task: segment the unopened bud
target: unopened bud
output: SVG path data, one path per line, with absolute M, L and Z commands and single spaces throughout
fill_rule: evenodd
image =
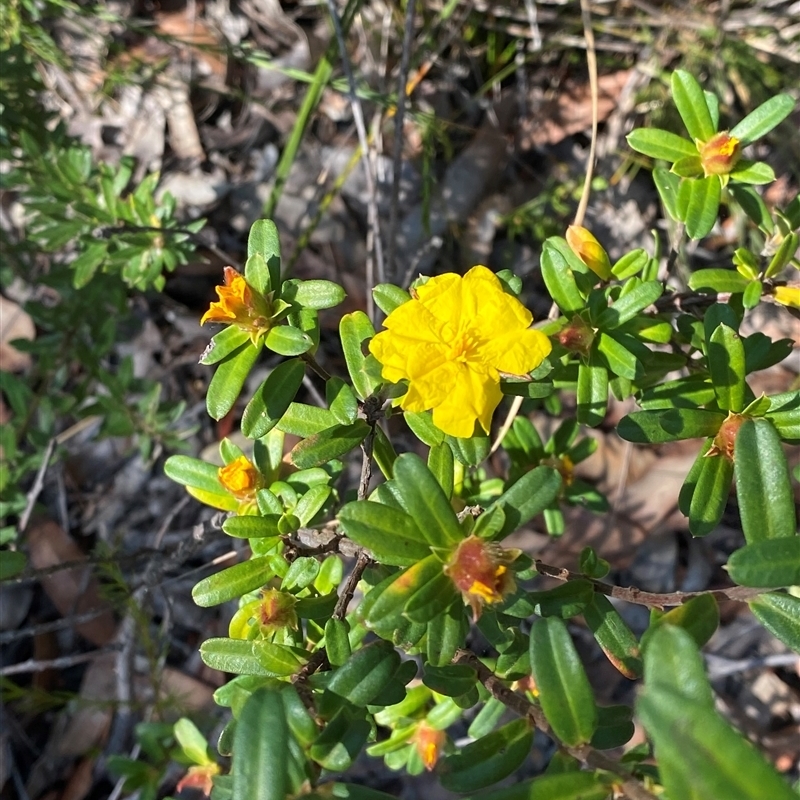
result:
M 610 261 L 608 254 L 593 234 L 584 227 L 573 225 L 568 227 L 566 234 L 567 243 L 573 251 L 588 268 L 603 280 L 608 280 L 612 277 Z
M 413 736 L 412 741 L 426 769 L 430 771 L 434 768 L 444 747 L 447 738 L 445 732 L 440 730 L 435 729 L 427 723 L 423 721 L 418 726 L 416 731 Z
M 557 335 L 558 342 L 568 351 L 577 353 L 587 358 L 595 336 L 594 330 L 584 321 L 582 317 L 576 315 Z

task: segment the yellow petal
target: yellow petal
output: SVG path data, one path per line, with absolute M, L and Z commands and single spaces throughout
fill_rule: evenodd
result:
M 518 375 L 527 374 L 539 366 L 552 349 L 551 341 L 541 331 L 530 329 L 516 331 L 491 339 L 479 349 L 482 358 L 500 372 Z
M 462 438 L 472 437 L 477 420 L 485 432 L 489 431 L 493 413 L 502 398 L 502 394 L 497 381 L 488 376 L 482 375 L 462 364 L 454 385 L 441 404 L 433 408 L 433 422 L 447 434 Z
M 773 296 L 777 302 L 789 307 L 800 308 L 800 286 L 780 286 L 775 287 Z

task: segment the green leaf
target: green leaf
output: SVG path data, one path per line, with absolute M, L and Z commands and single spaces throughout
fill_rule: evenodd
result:
M 434 666 L 442 666 L 451 662 L 457 649 L 463 646 L 469 629 L 463 606 L 457 603 L 450 605 L 445 612 L 438 614 L 427 623 L 426 643 L 427 663 Z
M 599 593 L 593 593 L 591 601 L 583 611 L 584 617 L 597 642 L 609 660 L 620 673 L 632 680 L 639 678 L 642 672 L 642 664 L 638 640 L 606 596 Z
M 298 443 L 289 454 L 292 463 L 300 469 L 304 469 L 319 466 L 344 455 L 361 444 L 371 430 L 370 425 L 364 420 L 358 420 L 350 425 L 337 425 L 313 435 Z
M 222 526 L 224 533 L 237 538 L 261 538 L 281 535 L 277 525 L 281 515 L 273 515 L 266 516 L 233 516 L 224 521 Z
M 248 699 L 237 721 L 233 747 L 233 783 L 232 800 L 284 800 L 289 791 L 288 765 L 289 761 L 289 731 L 282 699 L 278 691 L 262 688 L 255 691 Z
M 800 584 L 800 535 L 789 538 L 769 539 L 749 544 L 733 553 L 728 562 L 727 567 L 731 580 L 740 585 L 761 588 L 776 588 Z
M 598 726 L 590 744 L 594 749 L 613 749 L 625 745 L 632 737 L 635 731 L 635 727 L 632 718 L 632 710 L 629 706 L 616 705 L 618 706 L 598 707 Z
M 647 263 L 650 257 L 644 249 L 638 248 L 622 256 L 611 268 L 612 274 L 619 280 L 624 280 L 640 273 Z
M 477 674 L 474 668 L 466 664 L 447 664 L 439 666 L 425 664 L 422 678 L 423 684 L 436 693 L 451 697 L 457 697 L 466 693 L 475 686 L 477 679 Z
M 242 433 L 250 439 L 259 439 L 276 426 L 289 407 L 302 384 L 305 369 L 303 361 L 297 359 L 291 359 L 275 367 L 254 393 L 243 414 L 241 425 Z
M 341 379 L 333 376 L 326 383 L 326 399 L 331 411 L 335 415 L 337 423 L 344 424 L 350 424 L 355 422 L 358 414 L 358 401 L 351 387 Z
M 363 350 L 364 342 L 375 335 L 375 331 L 367 315 L 361 310 L 342 316 L 339 329 L 345 361 L 354 387 L 360 399 L 364 400 L 374 392 L 378 384 L 373 375 L 367 367 L 367 359 Z
M 521 766 L 530 751 L 533 739 L 533 729 L 527 720 L 517 719 L 497 730 L 463 747 L 461 751 L 445 758 L 438 769 L 442 786 L 447 789 L 458 792 L 468 792 L 491 786 L 511 774 Z
M 724 798 L 728 800 L 796 800 L 796 794 L 759 752 L 712 709 L 685 702 L 684 696 L 677 689 L 660 685 L 645 688 L 636 705 L 637 713 L 654 742 L 661 778 L 671 800 L 697 800 L 701 798 Z
M 281 324 L 271 328 L 264 339 L 266 348 L 282 356 L 297 356 L 307 352 L 314 346 L 314 341 L 311 336 L 296 327 Z
M 761 299 L 763 291 L 763 287 L 760 281 L 756 280 L 752 280 L 747 286 L 743 294 L 742 302 L 745 309 L 751 309 L 756 307 L 759 303 Z
M 798 246 L 800 243 L 800 235 L 794 231 L 786 235 L 771 260 L 765 272 L 765 278 L 771 278 L 777 276 L 792 259 L 797 257 Z
M 419 457 L 411 453 L 406 453 L 399 456 L 394 465 L 395 482 L 402 497 L 406 508 L 413 518 L 431 546 L 446 548 L 464 539 L 464 533 L 449 502 L 437 480 Z
M 576 401 L 577 405 L 576 415 L 580 423 L 591 427 L 595 427 L 601 424 L 605 418 L 607 410 L 609 377 L 606 367 L 602 364 L 596 363 L 597 359 L 591 357 L 589 363 L 583 362 L 579 363 Z
M 183 717 L 174 724 L 173 731 L 176 739 L 184 754 L 193 764 L 202 765 L 213 763 L 208 751 L 208 744 L 204 736 L 190 719 Z
M 608 330 L 616 329 L 633 318 L 657 300 L 663 292 L 663 284 L 659 281 L 639 282 L 600 314 L 595 321 L 596 327 Z
M 614 374 L 629 380 L 635 380 L 642 374 L 643 366 L 641 362 L 637 357 L 626 345 L 631 344 L 635 346 L 639 344 L 634 338 L 620 333 L 613 334 L 604 332 L 600 332 L 595 341 L 596 350 L 607 364 L 610 371 Z
M 564 622 L 558 616 L 539 619 L 533 626 L 530 641 L 530 656 L 533 675 L 540 694 L 542 709 L 557 736 L 566 746 L 577 746 L 590 741 L 597 726 L 597 712 L 593 692 L 580 659 Z
M 724 324 L 719 324 L 706 345 L 708 367 L 717 397 L 717 405 L 727 411 L 741 411 L 744 407 L 744 401 L 746 388 L 745 377 L 744 346 L 738 333 Z
M 686 226 L 686 233 L 693 239 L 702 239 L 711 231 L 717 219 L 721 193 L 721 185 L 719 177 L 714 175 L 699 179 L 683 178 L 679 187 L 677 207 Z
M 347 700 L 354 705 L 363 707 L 376 697 L 389 682 L 400 666 L 400 658 L 391 644 L 384 641 L 377 641 L 363 647 L 352 655 L 343 666 L 336 669 L 327 685 L 327 690 Z
M 351 647 L 348 634 L 351 626 L 345 621 L 334 618 L 329 618 L 325 625 L 325 646 L 328 659 L 331 665 L 335 667 L 342 666 L 351 656 Z
M 565 315 L 571 316 L 584 308 L 585 302 L 579 290 L 572 271 L 566 259 L 555 247 L 550 238 L 544 242 L 540 265 L 543 279 L 551 297 Z
M 336 772 L 341 772 L 347 769 L 357 757 L 370 735 L 371 727 L 368 721 L 362 717 L 354 718 L 349 710 L 345 708 L 340 710 L 326 726 L 309 749 L 309 755 L 323 767 L 328 770 Z
M 252 643 L 254 655 L 258 658 L 265 671 L 272 677 L 289 677 L 297 672 L 307 660 L 306 656 L 302 659 L 289 647 L 276 644 L 272 642 L 261 640 Z
M 73 284 L 76 289 L 86 286 L 91 280 L 95 273 L 107 256 L 109 243 L 104 241 L 91 243 L 82 254 L 72 262 L 71 266 L 74 272 L 73 279 Z
M 213 419 L 220 420 L 232 409 L 239 395 L 251 369 L 257 360 L 261 347 L 256 347 L 248 342 L 220 362 L 209 385 L 206 399 L 207 411 Z
M 692 598 L 681 605 L 671 609 L 665 613 L 660 613 L 651 620 L 651 624 L 642 639 L 643 647 L 647 648 L 650 639 L 661 626 L 670 625 L 681 628 L 689 634 L 697 647 L 702 647 L 709 641 L 718 628 L 720 617 L 717 603 L 712 594 L 704 594 Z
M 648 156 L 672 162 L 685 158 L 698 156 L 698 150 L 693 142 L 668 131 L 654 128 L 642 128 L 633 130 L 626 138 L 630 147 L 636 151 Z
M 284 282 L 281 292 L 281 298 L 287 302 L 294 303 L 309 309 L 320 310 L 333 307 L 341 303 L 346 296 L 344 289 L 335 282 L 324 280 L 297 280 L 293 279 Z
M 267 557 L 257 557 L 225 569 L 198 582 L 192 590 L 192 596 L 196 604 L 202 607 L 210 607 L 239 597 L 264 585 L 274 573 L 271 566 L 271 559 Z
M 454 462 L 453 451 L 447 443 L 430 448 L 428 459 L 428 468 L 437 480 L 448 499 L 452 496 L 454 481 Z
M 703 456 L 697 463 L 697 470 L 693 469 L 691 473 L 694 484 L 688 512 L 690 533 L 696 537 L 706 536 L 716 528 L 722 517 L 729 497 L 734 470 L 733 464 L 726 455 Z
M 784 593 L 766 593 L 748 602 L 751 610 L 758 620 L 775 636 L 794 651 L 800 653 L 800 598 Z
M 695 291 L 703 289 L 709 289 L 719 293 L 726 292 L 737 293 L 742 292 L 746 289 L 750 280 L 734 269 L 712 268 L 699 270 L 690 275 L 688 283 L 690 288 Z
M 395 285 L 386 283 L 387 284 L 378 284 L 373 290 L 373 295 L 375 302 L 378 306 L 387 316 L 401 305 L 411 300 L 410 294 L 406 291 Z
M 468 800 L 607 800 L 609 793 L 609 786 L 599 774 L 592 772 L 571 772 L 559 774 L 548 774 L 504 788 L 466 799 Z
M 502 609 L 503 613 L 513 617 L 526 618 L 532 615 L 543 616 L 557 616 L 563 618 L 569 618 L 583 613 L 586 607 L 591 603 L 594 592 L 591 582 L 580 579 L 568 581 L 549 590 L 532 592 L 526 592 L 515 598 L 511 598 L 507 606 Z
M 735 436 L 734 457 L 736 487 L 743 532 L 748 545 L 767 539 L 797 536 L 797 523 L 794 501 L 786 458 L 776 429 L 768 418 L 745 419 Z
M 692 140 L 699 140 L 706 143 L 716 132 L 703 90 L 695 78 L 689 73 L 683 70 L 676 70 L 671 76 L 671 87 L 673 99 L 680 115 Z
M 783 121 L 793 110 L 795 103 L 794 98 L 787 94 L 779 94 L 766 101 L 745 117 L 730 131 L 730 135 L 738 138 L 743 147 L 765 135 Z
M 678 209 L 678 195 L 680 184 L 680 178 L 676 175 L 668 170 L 663 168 L 655 168 L 652 174 L 658 192 L 667 213 L 675 221 L 682 219 Z
M 9 579 L 19 574 L 25 568 L 27 561 L 25 554 L 19 551 L 5 549 L 0 551 L 0 581 Z
M 220 671 L 240 675 L 271 677 L 271 673 L 264 668 L 253 651 L 253 642 L 238 639 L 222 638 L 211 638 L 202 643 L 200 650 L 200 657 L 206 665 Z
M 684 178 L 698 178 L 703 176 L 704 172 L 700 156 L 695 153 L 695 155 L 683 158 L 674 163 L 671 170 L 674 174 Z
M 409 566 L 427 557 L 430 553 L 430 547 L 413 518 L 406 513 L 378 503 L 369 501 L 350 502 L 339 511 L 338 518 L 348 537 L 358 544 L 370 550 L 379 562 L 396 566 Z
M 766 234 L 771 235 L 774 231 L 774 224 L 769 210 L 758 192 L 749 185 L 732 183 L 728 185 L 728 191 L 739 204 L 751 220 Z
M 672 408 L 661 410 L 650 410 L 635 412 L 625 416 L 618 425 L 617 432 L 621 438 L 634 443 L 661 443 L 685 439 L 715 436 L 725 419 L 725 414 L 701 409 Z
M 425 583 L 411 590 L 408 594 L 403 610 L 404 615 L 414 623 L 428 623 L 445 609 L 450 607 L 459 598 L 452 579 L 441 570 L 438 575 L 434 575 Z
M 170 479 L 182 485 L 194 487 L 213 494 L 227 494 L 218 477 L 219 467 L 189 456 L 179 455 L 173 455 L 168 458 L 164 465 L 164 472 Z
M 387 579 L 386 584 L 377 586 L 367 595 L 362 606 L 362 611 L 367 627 L 374 628 L 383 622 L 392 623 L 398 618 L 402 616 L 403 610 L 409 598 L 420 589 L 430 583 L 436 581 L 443 573 L 443 564 L 435 555 L 430 555 L 402 572 Z
M 500 383 L 501 390 L 504 395 L 515 396 L 519 396 L 534 399 L 539 399 L 551 396 L 554 389 L 552 382 L 547 381 L 509 380 L 503 379 Z
M 516 530 L 552 504 L 560 492 L 562 485 L 561 475 L 555 470 L 549 467 L 540 466 L 526 473 L 500 496 L 493 504 L 502 506 L 505 514 L 505 523 L 494 538 L 501 539 Z
M 248 260 L 245 266 L 245 277 L 248 283 L 257 291 L 264 294 L 274 290 L 279 297 L 279 290 L 281 283 L 281 255 L 280 240 L 276 225 L 272 220 L 262 219 L 255 222 L 251 228 L 248 239 L 247 252 Z M 255 258 L 251 264 L 250 259 L 256 255 L 261 256 L 260 260 Z
M 466 466 L 478 466 L 488 457 L 491 445 L 489 437 L 482 435 L 474 435 L 468 438 L 453 437 L 448 435 L 444 439 L 450 447 L 456 460 L 460 463 Z
M 445 434 L 437 427 L 433 424 L 431 412 L 412 412 L 404 411 L 404 417 L 411 430 L 417 438 L 429 447 L 433 447 L 438 445 L 445 441 Z
M 247 333 L 234 325 L 229 325 L 212 337 L 211 341 L 201 357 L 199 363 L 205 365 L 212 365 L 220 361 L 228 356 L 234 351 L 240 348 L 248 342 L 249 338 Z
M 730 179 L 742 183 L 753 185 L 761 185 L 773 182 L 775 178 L 774 170 L 767 164 L 763 162 L 754 162 L 742 159 L 736 165 L 729 174 Z
M 332 427 L 338 423 L 336 417 L 330 410 L 301 403 L 292 402 L 282 417 L 276 428 L 285 433 L 306 438 Z

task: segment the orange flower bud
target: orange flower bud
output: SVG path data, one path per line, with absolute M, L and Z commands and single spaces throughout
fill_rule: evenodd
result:
M 475 536 L 470 536 L 461 542 L 454 552 L 444 571 L 451 579 L 464 598 L 465 602 L 471 606 L 474 619 L 479 619 L 483 605 L 501 602 L 503 597 L 514 591 L 516 586 L 513 574 L 509 569 L 509 565 L 518 557 L 521 551 L 502 548 L 499 544 L 485 541 Z
M 224 270 L 224 285 L 215 287 L 220 301 L 211 303 L 209 308 L 201 319 L 201 324 L 208 322 L 235 325 L 249 334 L 254 345 L 271 328 L 271 316 L 269 300 L 251 288 L 243 276 L 232 267 L 226 266 Z
M 789 307 L 800 308 L 800 286 L 776 286 L 773 292 L 773 296 L 776 302 Z
M 705 176 L 716 175 L 728 175 L 739 161 L 741 148 L 740 141 L 725 131 L 716 134 L 706 142 L 698 145 L 698 149 Z
M 266 635 L 285 628 L 297 629 L 298 621 L 295 609 L 296 598 L 291 594 L 274 589 L 264 589 L 262 593 L 262 599 L 256 613 L 256 620 L 262 633 Z
M 185 788 L 193 788 L 198 789 L 208 797 L 213 789 L 213 777 L 220 773 L 220 767 L 215 763 L 207 763 L 209 764 L 190 766 L 187 772 L 177 785 L 176 791 L 180 792 Z
M 261 475 L 257 468 L 245 456 L 241 456 L 218 470 L 218 477 L 223 487 L 231 494 L 239 500 L 253 500 L 256 492 L 261 486 Z
M 610 261 L 607 253 L 593 234 L 584 227 L 572 225 L 567 228 L 566 237 L 567 243 L 573 251 L 588 268 L 603 280 L 608 280 L 612 277 Z
M 418 726 L 412 738 L 413 743 L 427 771 L 431 771 L 435 766 L 446 742 L 447 737 L 444 731 L 434 729 L 427 723 L 423 721 Z

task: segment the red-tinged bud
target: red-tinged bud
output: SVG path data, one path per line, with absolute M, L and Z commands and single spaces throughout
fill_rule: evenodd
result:
M 458 545 L 444 571 L 451 579 L 464 598 L 465 602 L 471 606 L 475 621 L 479 618 L 484 605 L 498 603 L 507 595 L 513 592 L 516 586 L 513 574 L 508 567 L 518 556 L 521 551 L 502 548 L 499 544 L 485 541 L 475 536 L 470 536 Z
M 582 317 L 576 315 L 557 335 L 558 342 L 568 351 L 577 353 L 587 358 L 595 336 L 594 330 L 584 321 Z
M 185 788 L 193 788 L 198 789 L 207 796 L 210 796 L 213 786 L 213 777 L 220 773 L 220 767 L 215 763 L 191 766 L 184 777 L 177 784 L 176 791 L 180 792 Z
M 574 464 L 571 458 L 566 454 L 560 457 L 552 456 L 542 461 L 541 465 L 550 467 L 557 470 L 561 476 L 565 486 L 570 486 L 574 480 Z
M 733 412 L 729 412 L 728 416 L 720 427 L 711 447 L 705 457 L 722 455 L 732 462 L 734 458 L 734 449 L 736 437 L 741 426 L 748 417 Z
M 590 231 L 581 226 L 572 225 L 568 227 L 566 234 L 567 243 L 573 251 L 588 268 L 603 280 L 608 280 L 612 277 L 610 260 L 606 251 Z
M 296 629 L 298 624 L 297 614 L 295 610 L 296 598 L 291 594 L 274 589 L 262 590 L 262 597 L 256 615 L 257 624 L 264 635 L 268 635 L 282 629 L 289 628 Z
M 741 151 L 740 141 L 725 131 L 716 134 L 703 144 L 697 144 L 705 176 L 716 175 L 726 175 L 730 173 L 740 159 Z
M 423 721 L 418 726 L 412 738 L 412 741 L 427 771 L 433 770 L 441 754 L 447 739 L 445 732 L 440 730 L 435 729 L 427 723 Z
M 539 691 L 534 678 L 532 674 L 519 680 L 515 683 L 514 688 L 525 693 L 529 693 L 535 697 L 539 697 Z

